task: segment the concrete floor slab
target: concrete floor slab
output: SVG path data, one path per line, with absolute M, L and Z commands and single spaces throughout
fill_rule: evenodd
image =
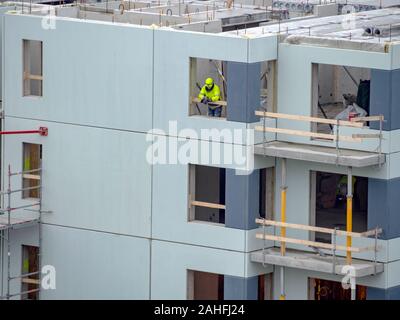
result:
M 339 157 L 335 148 L 308 145 L 304 144 L 292 143 L 275 141 L 273 142 L 269 142 L 265 144 L 261 143 L 256 145 L 254 149 L 255 154 L 306 161 L 330 164 L 335 164 L 354 167 L 364 167 L 377 165 L 385 163 L 385 155 L 377 153 L 361 151 L 341 149 L 339 151 Z
M 251 254 L 251 261 L 258 263 L 262 263 L 300 269 L 340 275 L 346 274 L 346 269 L 342 268 L 347 265 L 345 258 L 340 257 L 336 257 L 335 264 L 333 264 L 333 257 L 329 255 L 325 256 L 320 256 L 319 254 L 302 251 L 299 250 L 287 249 L 285 256 L 281 256 L 280 248 L 268 248 L 268 249 L 256 251 Z M 355 277 L 363 277 L 383 272 L 384 268 L 382 263 L 376 263 L 369 261 L 354 259 L 352 261 L 352 265 L 355 269 Z
M 10 221 L 11 229 L 17 229 L 34 225 L 38 223 L 38 219 L 23 219 L 11 218 Z M 3 216 L 1 217 L 0 218 L 0 230 L 4 230 L 8 228 L 9 228 L 8 216 Z

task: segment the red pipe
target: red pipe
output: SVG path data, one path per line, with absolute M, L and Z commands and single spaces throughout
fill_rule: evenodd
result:
M 39 130 L 34 130 L 16 131 L 0 131 L 0 135 L 21 134 L 33 134 L 37 133 L 42 136 L 48 136 L 48 128 L 46 127 L 40 127 Z

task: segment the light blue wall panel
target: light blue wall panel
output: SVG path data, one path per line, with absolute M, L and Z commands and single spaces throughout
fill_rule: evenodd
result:
M 1 101 L 3 99 L 2 95 L 3 91 L 3 78 L 2 74 L 3 68 L 3 33 L 4 25 L 3 27 L 4 21 L 4 17 L 5 13 L 9 11 L 14 9 L 14 7 L 10 6 L 6 7 L 1 7 L 0 10 L 0 75 L 1 79 L 0 86 L 0 97 Z
M 187 245 L 173 242 L 152 240 L 151 291 L 151 299 L 187 299 L 187 270 L 191 270 L 200 271 L 239 277 L 245 277 L 244 264 L 246 255 L 242 253 L 228 250 L 221 250 L 200 246 Z
M 62 227 L 57 226 L 45 225 L 43 235 L 43 265 L 53 265 L 56 270 L 56 290 L 43 290 L 43 299 L 148 299 L 150 294 L 150 241 L 146 239 Z
M 37 16 L 24 16 L 6 15 L 5 20 L 6 35 L 5 40 L 5 77 L 10 80 L 5 84 L 5 109 L 7 115 L 121 129 L 146 132 L 152 125 L 152 75 L 153 29 L 129 25 L 121 25 L 63 18 L 56 19 L 56 29 L 45 30 L 41 27 L 42 18 Z M 22 97 L 22 39 L 43 40 L 43 97 Z
M 37 134 L 27 135 L 13 135 L 5 137 L 5 147 L 7 151 L 4 155 L 3 164 L 11 164 L 13 172 L 21 170 L 22 164 L 22 142 L 43 144 L 43 209 L 53 211 L 43 217 L 46 222 L 63 225 L 140 236 L 150 236 L 151 196 L 151 167 L 146 158 L 146 151 L 149 146 L 144 134 L 79 126 L 74 126 L 49 122 L 8 118 L 5 121 L 5 128 L 15 130 L 38 129 L 41 125 L 49 128 L 49 137 L 41 137 Z M 31 203 L 31 200 L 21 199 L 21 195 L 17 193 L 12 198 L 13 206 Z M 13 189 L 21 188 L 21 176 L 16 176 L 12 181 Z M 18 212 L 18 215 L 28 215 L 28 211 Z
M 254 38 L 249 38 L 249 46 L 248 61 L 249 63 L 276 60 L 277 58 L 278 36 L 269 34 L 265 36 Z
M 390 53 L 392 56 L 392 69 L 399 69 L 400 67 L 400 45 L 397 43 L 391 43 L 390 48 Z

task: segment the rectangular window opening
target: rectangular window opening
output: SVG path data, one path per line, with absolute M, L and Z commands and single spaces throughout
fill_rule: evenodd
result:
M 340 120 L 348 120 L 352 117 L 363 116 L 370 116 L 370 89 L 371 69 L 367 68 L 349 67 L 340 65 L 312 64 L 312 106 L 311 115 L 315 117 Z M 311 123 L 312 131 L 325 134 L 335 134 L 335 125 L 331 124 L 317 123 Z
M 277 88 L 276 83 L 277 74 L 276 61 L 265 61 L 261 63 L 261 72 L 260 76 L 261 84 L 260 89 L 261 87 L 260 98 L 260 110 L 271 112 L 277 112 L 276 98 L 276 92 Z
M 196 58 L 190 58 L 189 109 L 188 116 L 200 116 L 212 119 L 224 119 L 228 118 L 229 108 L 228 101 L 234 101 L 241 100 L 238 102 L 245 104 L 241 99 L 244 95 L 251 94 L 247 91 L 250 90 L 246 82 L 246 75 L 239 73 L 238 78 L 242 77 L 239 84 L 229 83 L 229 62 L 220 60 Z M 257 100 L 259 99 L 259 104 L 256 109 L 272 112 L 276 112 L 276 102 L 274 98 L 276 97 L 276 61 L 265 61 L 259 63 L 259 73 L 256 72 L 252 73 L 253 79 L 248 79 L 247 81 L 259 81 L 253 90 L 260 90 L 258 98 L 258 93 L 254 92 Z M 207 87 L 207 79 L 213 79 L 214 86 Z M 233 92 L 237 90 L 231 89 L 232 92 L 228 92 L 232 86 L 244 92 Z M 237 116 L 238 111 L 230 111 L 236 114 L 233 117 Z M 204 98 L 208 99 L 208 102 L 203 101 Z M 230 98 L 228 100 L 228 94 L 230 94 Z
M 40 190 L 39 188 L 40 182 L 40 174 L 42 155 L 42 145 L 39 144 L 23 143 L 23 163 L 22 165 L 24 173 L 22 176 L 22 183 L 23 189 L 28 189 L 22 191 L 22 198 L 39 198 L 39 194 Z
M 309 292 L 309 300 L 351 300 L 351 289 L 344 289 L 341 282 L 327 280 L 314 278 L 309 278 L 308 284 Z M 356 300 L 366 300 L 367 291 L 367 287 L 360 285 L 356 285 Z
M 310 197 L 316 202 L 311 203 L 311 218 L 310 224 L 319 227 L 342 230 L 346 231 L 346 213 L 347 175 L 343 175 L 339 174 L 322 172 L 311 172 L 311 192 L 315 192 L 314 197 Z M 363 232 L 367 230 L 368 216 L 368 178 L 363 177 L 353 176 L 353 232 Z M 331 235 L 326 233 L 317 233 L 315 235 L 315 241 L 320 242 L 331 243 Z
M 22 275 L 36 273 L 26 277 L 21 277 L 21 292 L 25 292 L 32 291 L 28 293 L 21 296 L 21 300 L 38 300 L 38 291 L 34 291 L 39 289 L 39 274 L 37 273 L 39 270 L 39 262 L 38 258 L 39 252 L 39 248 L 35 246 L 22 245 Z
M 225 224 L 225 169 L 221 168 L 197 165 L 189 165 L 189 221 L 202 221 L 212 223 Z
M 275 186 L 275 168 L 266 168 L 260 169 L 260 201 L 259 199 L 260 205 L 260 211 L 259 216 L 268 220 L 274 220 L 274 208 Z
M 224 300 L 224 276 L 220 274 L 211 273 L 191 270 L 187 270 L 187 300 Z
M 227 66 L 226 62 L 218 60 L 197 58 L 190 58 L 190 84 L 189 89 L 190 91 L 189 116 L 199 116 L 225 119 L 227 115 L 227 74 L 226 70 Z M 206 80 L 209 78 L 213 79 L 214 86 L 206 87 Z M 207 98 L 211 101 L 207 104 L 201 102 L 201 97 Z
M 43 95 L 43 55 L 42 53 L 43 45 L 42 41 L 30 40 L 23 40 L 23 96 L 37 96 L 39 97 Z
M 273 300 L 273 273 L 268 273 L 270 274 L 266 274 L 260 275 L 258 277 L 258 300 Z

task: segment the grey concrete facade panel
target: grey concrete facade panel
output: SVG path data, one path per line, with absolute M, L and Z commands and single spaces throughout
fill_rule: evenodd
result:
M 386 289 L 370 287 L 367 288 L 367 300 L 400 300 L 400 286 L 390 288 Z
M 387 240 L 400 237 L 400 201 L 399 197 L 400 183 L 400 178 L 390 179 L 391 180 L 376 179 L 368 178 L 368 229 L 372 229 L 378 226 L 383 229 L 383 233 L 381 234 L 381 238 Z
M 228 105 L 227 118 L 229 121 L 233 121 L 249 123 L 256 122 L 259 120 L 254 113 L 260 107 L 260 92 L 261 88 L 260 79 L 261 66 L 260 63 L 251 63 L 229 62 L 227 64 L 227 101 Z
M 386 120 L 383 125 L 383 130 L 395 130 L 400 128 L 400 112 L 398 105 L 400 102 L 400 92 L 398 88 L 400 84 L 400 69 L 388 71 L 386 70 L 382 70 L 372 69 L 371 74 L 371 85 L 370 108 L 370 115 L 376 115 L 383 114 Z M 379 122 L 371 122 L 370 127 L 373 129 L 379 129 Z
M 258 277 L 242 278 L 243 277 L 230 276 L 224 275 L 224 300 L 257 300 L 258 296 Z
M 255 220 L 259 213 L 260 174 L 260 170 L 254 170 L 250 175 L 237 175 L 235 169 L 226 169 L 226 204 L 225 227 L 245 230 L 256 229 L 257 227 Z

